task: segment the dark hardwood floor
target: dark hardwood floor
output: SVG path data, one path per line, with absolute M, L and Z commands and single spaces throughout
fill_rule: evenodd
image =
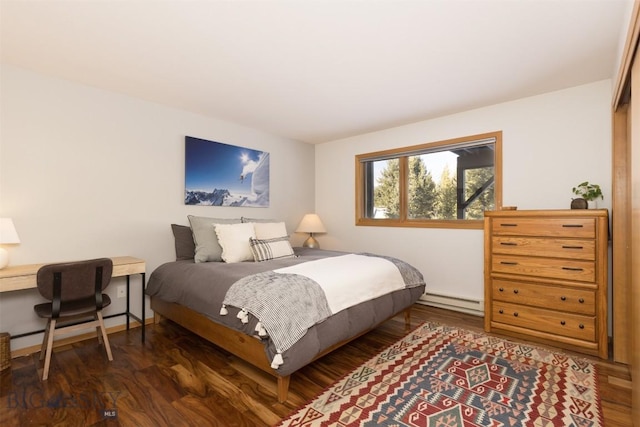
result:
M 38 353 L 12 360 L 11 368 L 0 373 L 0 426 L 34 426 L 49 425 L 82 426 L 102 425 L 107 426 L 266 426 L 274 424 L 366 360 L 406 334 L 403 316 L 399 315 L 362 337 L 299 371 L 292 376 L 288 403 L 277 403 L 274 379 L 182 328 L 168 321 L 147 328 L 146 344 L 141 343 L 139 329 L 114 333 L 110 337 L 114 360 L 109 363 L 100 344 L 94 339 L 62 347 L 54 351 L 48 382 L 41 382 L 42 368 Z M 598 365 L 600 391 L 606 427 L 631 426 L 631 401 L 630 374 L 627 366 L 587 357 Z M 451 311 L 417 305 L 413 311 L 413 328 L 426 319 L 482 332 L 482 318 Z

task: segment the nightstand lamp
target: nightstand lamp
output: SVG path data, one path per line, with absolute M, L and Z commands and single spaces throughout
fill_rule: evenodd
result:
M 317 214 L 306 214 L 303 218 L 296 230 L 296 232 L 305 233 L 309 233 L 308 239 L 303 243 L 303 247 L 306 247 L 319 249 L 320 247 L 319 243 L 313 236 L 314 233 L 326 233 L 326 230 L 319 217 Z
M 11 218 L 0 218 L 0 245 L 9 244 L 16 244 L 20 243 L 20 241 L 17 233 L 15 227 Z M 0 269 L 1 269 L 7 266 L 9 261 L 9 255 L 8 251 L 4 248 L 0 246 Z

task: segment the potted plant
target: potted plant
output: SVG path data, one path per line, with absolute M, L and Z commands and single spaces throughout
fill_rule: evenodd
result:
M 589 206 L 589 202 L 595 202 L 598 198 L 603 199 L 603 195 L 600 186 L 596 184 L 592 184 L 586 181 L 572 188 L 573 193 L 579 196 L 578 198 L 572 199 L 571 208 L 574 209 L 587 209 Z

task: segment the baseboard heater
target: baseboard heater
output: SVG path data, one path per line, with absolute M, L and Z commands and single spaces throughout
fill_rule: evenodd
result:
M 478 316 L 484 317 L 484 301 L 448 295 L 426 292 L 420 299 L 418 302 L 427 305 L 466 313 Z

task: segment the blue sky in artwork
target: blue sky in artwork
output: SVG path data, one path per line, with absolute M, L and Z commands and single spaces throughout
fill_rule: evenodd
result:
M 226 189 L 233 193 L 250 193 L 252 173 L 256 166 L 262 152 L 242 147 L 231 145 L 190 137 L 185 137 L 185 187 L 187 191 L 205 191 L 210 192 L 216 189 Z

